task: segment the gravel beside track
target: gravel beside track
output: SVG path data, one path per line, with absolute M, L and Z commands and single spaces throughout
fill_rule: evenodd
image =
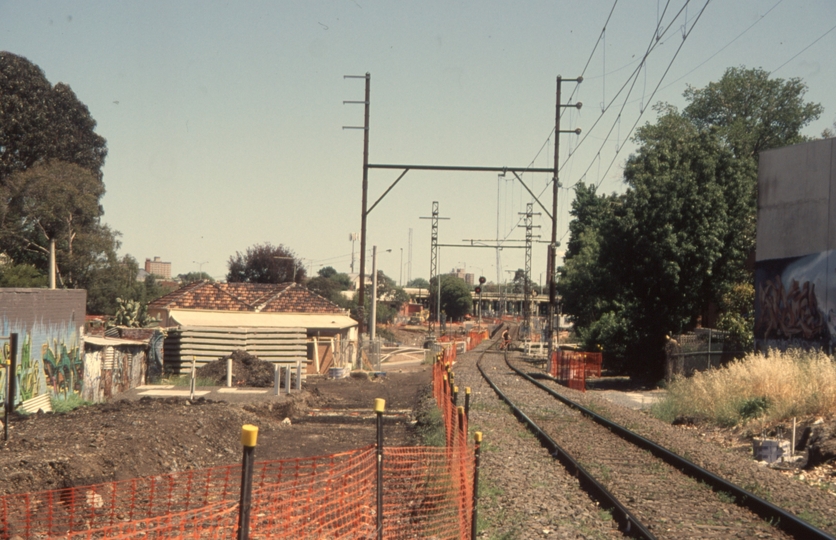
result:
M 504 539 L 542 539 L 546 538 L 587 539 L 623 538 L 608 513 L 602 511 L 592 499 L 581 489 L 577 480 L 566 472 L 512 414 L 483 379 L 476 367 L 476 360 L 485 350 L 486 344 L 461 356 L 454 367 L 455 383 L 463 394 L 465 387 L 471 387 L 470 431 L 482 431 L 484 435 L 480 473 L 479 538 Z M 487 355 L 501 357 L 500 353 L 488 351 Z
M 540 380 L 568 398 L 682 456 L 703 468 L 792 513 L 831 535 L 836 535 L 836 497 L 829 493 L 788 477 L 730 450 L 719 447 L 692 436 L 689 432 L 660 421 L 640 411 L 634 411 L 597 397 L 569 389 L 559 384 Z M 515 364 L 532 374 L 543 371 L 526 363 Z
M 483 369 L 493 369 L 497 376 L 492 378 L 502 391 L 553 439 L 636 515 L 641 522 L 658 538 L 791 538 L 765 522 L 754 513 L 735 504 L 730 497 L 715 493 L 707 486 L 682 473 L 646 451 L 637 447 L 536 388 L 507 369 L 504 360 L 492 354 L 482 362 Z M 528 365 L 513 361 L 520 370 L 527 371 Z

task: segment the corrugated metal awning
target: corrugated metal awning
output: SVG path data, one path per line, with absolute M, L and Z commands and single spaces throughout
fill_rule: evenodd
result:
M 145 341 L 132 340 L 117 338 L 102 337 L 90 336 L 84 336 L 84 342 L 92 345 L 103 346 L 117 346 L 121 345 L 142 346 L 147 346 L 149 342 Z
M 340 330 L 356 326 L 357 322 L 347 315 L 337 314 L 273 313 L 190 310 L 171 310 L 169 314 L 169 324 L 178 324 L 185 327 L 199 326 L 208 327 L 263 327 L 286 328 L 324 329 L 336 329 Z

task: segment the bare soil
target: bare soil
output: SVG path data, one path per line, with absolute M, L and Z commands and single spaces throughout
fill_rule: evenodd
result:
M 10 419 L 9 440 L 0 445 L 0 495 L 63 488 L 236 463 L 241 459 L 240 433 L 243 423 L 259 426 L 256 460 L 269 460 L 324 455 L 370 445 L 375 443 L 374 398 L 386 399 L 385 445 L 414 445 L 420 443 L 414 420 L 416 406 L 430 387 L 430 368 L 418 365 L 376 378 L 360 373 L 339 381 L 310 376 L 301 393 L 289 396 L 239 395 L 229 402 L 200 399 L 139 397 L 136 392 L 128 393 L 119 401 L 80 408 L 65 414 L 43 413 L 25 416 L 15 413 Z

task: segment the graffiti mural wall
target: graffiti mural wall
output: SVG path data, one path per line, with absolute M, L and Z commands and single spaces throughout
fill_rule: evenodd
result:
M 86 292 L 82 290 L 0 289 L 0 336 L 8 336 L 12 333 L 18 333 L 18 367 L 15 374 L 17 388 L 14 400 L 16 405 L 48 393 L 59 398 L 65 398 L 70 394 L 79 394 L 83 388 L 84 370 L 80 330 L 84 324 Z M 0 395 L 4 400 L 9 374 L 4 368 L 0 377 Z M 11 354 L 8 338 L 3 338 L 2 343 L 2 354 L 5 361 Z
M 755 285 L 755 337 L 758 349 L 800 347 L 806 348 L 815 347 L 829 350 L 836 342 L 836 252 L 832 250 L 806 256 L 760 261 L 756 264 Z

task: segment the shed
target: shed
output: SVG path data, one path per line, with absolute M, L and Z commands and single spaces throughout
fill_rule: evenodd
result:
M 342 308 L 297 283 L 269 284 L 231 283 L 217 283 L 204 281 L 187 285 L 149 304 L 149 314 L 161 320 L 161 325 L 169 329 L 164 348 L 165 370 L 171 372 L 180 372 L 184 365 L 192 362 L 201 365 L 242 349 L 264 360 L 279 363 L 295 364 L 301 359 L 307 366 L 307 373 L 321 373 L 333 363 L 340 363 L 356 349 L 356 322 Z

